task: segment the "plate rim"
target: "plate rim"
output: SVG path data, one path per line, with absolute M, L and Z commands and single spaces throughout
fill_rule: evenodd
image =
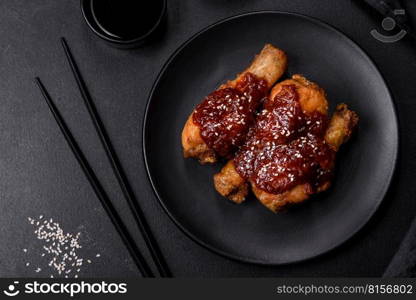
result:
M 147 177 L 157 201 L 172 222 L 188 237 L 193 241 L 206 249 L 223 257 L 241 262 L 261 265 L 272 266 L 287 265 L 311 260 L 333 251 L 348 241 L 364 228 L 373 217 L 388 193 L 394 176 L 396 172 L 400 145 L 400 124 L 397 112 L 396 104 L 393 96 L 384 76 L 380 71 L 377 65 L 365 50 L 361 47 L 349 36 L 334 26 L 327 23 L 317 18 L 296 12 L 273 10 L 255 10 L 234 15 L 221 19 L 205 27 L 193 34 L 180 45 L 167 59 L 158 73 L 147 98 L 142 125 L 142 155 Z M 253 15 L 260 15 L 265 14 L 287 15 L 305 19 L 311 22 L 324 27 L 334 32 L 347 42 L 360 53 L 372 65 L 379 75 L 387 90 L 387 92 L 392 104 L 395 130 L 395 144 L 393 164 L 389 173 L 387 182 L 382 190 L 382 195 L 362 222 L 356 225 L 354 230 L 339 242 L 332 243 L 332 245 L 325 250 L 311 256 L 290 260 L 286 262 L 272 262 L 262 259 L 256 259 L 240 255 L 236 255 L 220 249 L 210 244 L 199 238 L 187 229 L 170 211 L 159 194 L 155 186 L 148 163 L 146 152 L 146 140 L 147 122 L 149 109 L 156 88 L 169 65 L 183 49 L 195 39 L 204 33 L 217 26 L 232 20 Z

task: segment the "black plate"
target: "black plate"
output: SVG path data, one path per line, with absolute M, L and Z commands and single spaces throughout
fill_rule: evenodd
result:
M 267 264 L 279 264 L 295 262 L 317 256 L 341 244 L 357 232 L 373 215 L 383 198 L 390 183 L 396 162 L 398 147 L 398 126 L 392 97 L 381 75 L 370 59 L 355 43 L 335 29 L 319 21 L 297 14 L 277 12 L 254 12 L 226 19 L 207 28 L 190 39 L 174 53 L 163 68 L 152 89 L 146 111 L 143 132 L 143 143 L 145 163 L 152 186 L 165 211 L 180 228 L 193 239 L 209 249 L 228 257 L 248 262 Z M 331 189 L 284 213 L 273 214 L 252 197 L 241 205 L 236 205 L 218 195 L 213 187 L 212 176 L 222 165 L 202 166 L 194 159 L 183 159 L 180 135 L 187 118 L 197 104 L 209 93 L 225 81 L 232 78 L 247 66 L 255 54 L 259 52 L 265 43 L 271 43 L 287 52 L 289 59 L 288 74 L 301 73 L 326 89 L 332 108 L 339 102 L 347 102 L 361 117 L 358 133 L 339 154 L 336 176 Z

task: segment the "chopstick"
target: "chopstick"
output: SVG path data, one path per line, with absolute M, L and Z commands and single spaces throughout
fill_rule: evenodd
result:
M 44 98 L 60 129 L 89 182 L 98 198 L 129 252 L 134 262 L 144 277 L 154 277 L 154 274 L 141 253 L 138 247 L 119 214 L 117 212 L 95 174 L 70 131 L 59 111 L 46 89 L 42 83 L 39 77 L 35 77 L 35 81 L 39 88 Z
M 71 52 L 65 38 L 61 37 L 61 42 L 69 64 L 76 81 L 85 104 L 89 113 L 106 154 L 119 185 L 137 224 L 152 258 L 162 278 L 163 277 L 170 277 L 172 276 L 168 266 L 147 222 L 143 212 L 136 198 L 122 167 L 119 159 L 113 147 L 107 132 L 90 95 L 88 91 L 85 83 L 78 68 Z

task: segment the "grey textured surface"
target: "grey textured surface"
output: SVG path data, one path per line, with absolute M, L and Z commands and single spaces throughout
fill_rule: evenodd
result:
M 409 230 L 400 246 L 399 250 L 397 252 L 382 277 L 395 277 L 416 278 L 416 219 L 412 224 Z
M 139 276 L 128 255 L 66 144 L 33 81 L 35 75 L 40 76 L 56 101 L 70 127 L 113 200 L 139 240 L 139 236 L 103 152 L 66 61 L 59 40 L 60 35 L 66 37 L 140 202 L 158 239 L 175 276 L 186 277 L 275 276 L 381 276 L 407 230 L 416 211 L 414 196 L 416 189 L 412 177 L 416 168 L 414 134 L 416 127 L 416 103 L 416 90 L 413 83 L 416 73 L 415 43 L 406 39 L 394 44 L 382 44 L 370 37 L 369 30 L 380 27 L 380 19 L 355 1 L 343 0 L 286 0 L 274 1 L 170 0 L 168 6 L 168 28 L 163 38 L 153 44 L 137 50 L 119 50 L 110 47 L 95 38 L 83 22 L 77 0 L 54 1 L 50 0 L 12 1 L 2 0 L 0 4 L 0 146 L 0 276 L 49 276 L 47 260 L 40 256 L 40 244 L 36 239 L 26 217 L 43 215 L 54 218 L 68 232 L 82 231 L 83 257 L 93 257 L 93 263 L 84 268 L 80 276 Z M 367 51 L 379 67 L 395 98 L 401 124 L 401 155 L 395 180 L 381 208 L 369 224 L 354 238 L 339 248 L 319 258 L 299 264 L 275 267 L 258 266 L 236 262 L 215 255 L 197 245 L 181 233 L 162 211 L 153 194 L 145 174 L 141 151 L 141 124 L 148 94 L 158 72 L 171 53 L 191 35 L 217 20 L 243 12 L 263 9 L 272 9 L 302 13 L 325 21 L 343 31 Z M 416 5 L 407 9 L 416 18 Z M 35 273 L 34 266 L 41 266 L 42 272 Z M 101 258 L 95 258 L 95 253 L 101 253 Z

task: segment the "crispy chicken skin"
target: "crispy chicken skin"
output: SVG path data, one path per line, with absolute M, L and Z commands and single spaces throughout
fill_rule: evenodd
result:
M 226 197 L 230 200 L 238 204 L 242 203 L 245 199 L 248 193 L 249 189 L 249 185 L 239 174 L 236 170 L 233 159 L 230 159 L 226 164 L 221 170 L 220 172 L 214 175 L 214 182 L 215 188 L 221 195 Z
M 326 97 L 325 91 L 316 84 L 308 80 L 303 76 L 299 74 L 295 74 L 289 79 L 283 81 L 275 85 L 271 91 L 270 95 L 270 99 L 273 100 L 277 94 L 281 91 L 282 87 L 286 85 L 294 85 L 299 96 L 299 101 L 303 111 L 306 113 L 311 113 L 317 111 L 321 113 L 326 115 L 328 110 L 328 103 Z
M 339 147 L 344 143 L 347 142 L 357 124 L 359 119 L 356 113 L 348 109 L 347 105 L 343 103 L 337 105 L 336 109 L 332 117 L 329 125 L 326 131 L 325 136 L 325 141 L 334 149 L 332 150 L 338 151 Z
M 321 88 L 300 75 L 294 75 L 291 79 L 283 81 L 275 86 L 272 90 L 269 98 L 274 100 L 274 96 L 277 95 L 284 85 L 295 85 L 299 98 L 299 102 L 302 108 L 305 113 L 311 113 L 317 111 L 323 114 L 327 114 L 328 106 L 325 93 Z M 339 104 L 336 109 L 325 133 L 325 140 L 335 152 L 337 151 L 341 144 L 347 141 L 358 121 L 358 116 L 354 112 L 349 110 L 345 104 Z M 214 175 L 214 184 L 216 189 L 220 194 L 237 203 L 243 202 L 248 192 L 248 184 L 239 174 L 236 170 L 233 160 L 230 160 L 222 170 L 218 174 Z M 272 194 L 256 187 L 255 184 L 251 183 L 252 190 L 261 203 L 274 212 L 281 210 L 288 205 L 301 202 L 307 199 L 313 192 L 308 184 L 298 185 L 289 190 L 279 194 Z M 321 184 L 314 193 L 319 192 L 329 189 L 330 181 Z
M 270 44 L 266 44 L 260 53 L 255 57 L 250 66 L 233 80 L 222 85 L 217 89 L 223 89 L 229 87 L 233 88 L 246 73 L 250 73 L 261 79 L 266 80 L 269 89 L 271 88 L 276 81 L 282 76 L 286 69 L 287 65 L 287 58 L 285 53 L 281 50 L 275 47 Z M 202 138 L 200 133 L 200 129 L 193 121 L 193 111 L 186 122 L 182 132 L 182 139 L 183 153 L 185 158 L 191 157 L 198 158 L 201 163 L 213 163 L 217 161 L 217 154 L 211 149 L 207 145 Z

